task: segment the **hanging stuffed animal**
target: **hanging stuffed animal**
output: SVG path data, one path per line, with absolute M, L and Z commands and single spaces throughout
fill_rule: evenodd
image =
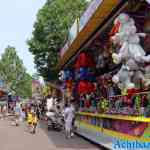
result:
M 88 53 L 83 52 L 83 53 L 80 54 L 76 61 L 75 66 L 76 70 L 79 70 L 82 66 L 83 68 L 86 67 L 84 68 L 90 67 L 88 68 L 92 67 L 91 68 L 95 67 L 95 65 L 96 65 L 94 60 L 92 56 Z
M 114 53 L 112 55 L 114 59 L 118 63 L 122 61 L 122 59 L 127 59 L 127 57 L 131 57 L 137 61 L 141 61 L 145 55 L 145 52 L 143 48 L 141 47 L 140 42 L 140 36 L 143 37 L 145 37 L 145 34 L 143 33 L 137 33 L 137 31 L 134 20 L 127 15 L 128 14 L 122 13 L 116 18 L 115 23 L 119 22 L 120 24 L 119 28 L 117 33 L 113 36 L 112 37 L 113 42 L 118 43 L 118 41 L 121 46 L 121 47 L 118 54 Z M 147 55 L 146 57 L 148 58 Z
M 150 0 L 146 0 L 147 3 L 150 4 Z
M 141 100 L 140 96 L 136 96 L 135 99 L 135 108 L 138 113 L 140 113 L 141 104 Z
M 136 87 L 135 86 L 135 84 L 131 81 L 131 77 L 132 77 L 136 74 L 137 79 L 141 79 L 146 82 L 143 72 L 141 71 L 144 67 L 144 64 L 148 62 L 150 62 L 150 55 L 145 56 L 147 55 L 146 54 L 143 48 L 141 47 L 140 42 L 140 37 L 145 37 L 145 34 L 143 33 L 137 33 L 137 28 L 136 28 L 134 20 L 128 15 L 124 13 L 121 13 L 116 19 L 114 23 L 114 26 L 116 26 L 115 33 L 112 34 L 114 34 L 111 38 L 114 43 L 115 44 L 119 44 L 120 46 L 119 53 L 113 53 L 112 56 L 113 59 L 115 64 L 123 63 L 124 66 L 120 69 L 119 74 L 116 74 L 113 79 L 114 82 L 117 83 L 121 83 L 122 87 L 127 89 Z M 125 70 L 124 68 L 128 68 L 128 71 L 127 69 Z
M 86 80 L 88 75 L 88 71 L 89 73 L 88 68 L 80 68 L 79 71 L 79 79 L 82 80 Z
M 116 75 L 113 76 L 112 80 L 115 84 L 119 84 L 118 85 L 121 90 L 127 89 L 131 89 L 135 87 L 134 83 L 131 82 L 131 75 L 133 74 L 130 74 L 129 69 L 127 65 L 122 65 L 121 69 L 119 71 Z
M 108 100 L 106 98 L 103 98 L 99 101 L 98 106 L 98 107 L 101 113 L 102 112 L 103 113 L 107 111 L 109 106 Z
M 65 80 L 71 80 L 73 77 L 73 73 L 69 70 L 65 70 L 64 74 L 65 72 Z
M 59 75 L 59 79 L 60 81 L 64 81 L 65 79 L 65 73 L 62 69 L 62 71 L 60 71 L 58 75 Z
M 115 108 L 118 113 L 120 113 L 120 112 L 122 105 L 122 100 L 119 99 L 115 101 Z
M 73 80 L 67 80 L 66 83 L 67 88 L 71 90 L 73 90 Z
M 86 93 L 86 97 L 85 104 L 86 108 L 90 108 L 91 104 L 90 96 L 87 94 Z
M 100 54 L 98 57 L 96 68 L 104 68 L 105 64 L 104 58 L 103 54 Z

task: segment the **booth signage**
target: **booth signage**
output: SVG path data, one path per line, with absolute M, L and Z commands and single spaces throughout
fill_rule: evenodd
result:
M 104 0 L 93 0 L 86 11 L 84 13 L 81 17 L 80 19 L 79 26 L 79 31 L 81 31 L 85 26 L 95 12 L 99 6 L 103 1 Z
M 76 19 L 69 32 L 69 44 L 71 44 L 73 42 L 77 35 L 79 30 L 79 19 Z
M 60 57 L 62 58 L 66 51 L 67 51 L 69 47 L 68 40 L 65 45 L 60 51 Z

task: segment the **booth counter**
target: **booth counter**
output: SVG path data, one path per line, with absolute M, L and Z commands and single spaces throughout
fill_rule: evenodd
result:
M 77 129 L 76 133 L 90 140 L 107 148 L 111 149 L 115 149 L 114 145 L 117 140 L 128 141 L 129 141 L 150 142 L 150 118 L 148 118 L 141 116 L 129 116 L 119 115 L 115 115 L 92 113 L 78 112 L 77 114 L 76 123 Z

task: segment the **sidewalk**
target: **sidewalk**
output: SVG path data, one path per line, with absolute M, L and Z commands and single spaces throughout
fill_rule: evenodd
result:
M 47 132 L 47 131 L 44 125 L 40 125 L 37 130 L 37 133 L 34 135 L 31 134 L 26 131 L 26 126 L 24 125 L 18 126 L 20 127 L 11 126 L 11 122 L 6 120 L 0 120 L 0 150 L 99 150 L 101 149 L 97 147 L 85 140 L 79 137 L 76 137 L 76 136 L 72 139 L 67 140 L 66 138 L 65 140 L 64 134 L 60 132 L 53 132 L 55 131 Z

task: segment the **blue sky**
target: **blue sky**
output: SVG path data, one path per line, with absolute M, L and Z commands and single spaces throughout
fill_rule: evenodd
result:
M 0 54 L 2 54 L 3 53 L 5 48 L 9 45 L 16 47 L 18 54 L 23 61 L 26 68 L 27 68 L 28 72 L 32 74 L 33 73 L 37 70 L 34 69 L 33 57 L 28 51 L 28 46 L 27 48 L 26 40 L 30 38 L 33 28 L 34 21 L 36 20 L 36 15 L 38 11 L 38 9 L 42 7 L 46 1 L 47 0 L 1 0 L 0 5 Z

